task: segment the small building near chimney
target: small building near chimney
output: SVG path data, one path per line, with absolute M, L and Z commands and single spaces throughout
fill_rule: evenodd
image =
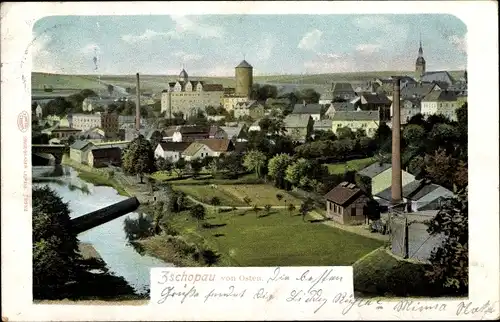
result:
M 121 149 L 117 147 L 107 147 L 103 148 L 96 148 L 92 149 L 88 155 L 88 165 L 94 168 L 98 168 L 107 167 L 108 165 L 112 165 L 119 166 L 121 163 Z
M 358 187 L 354 184 L 347 182 L 342 182 L 325 195 L 327 213 L 327 217 L 342 224 L 363 224 L 367 222 L 370 211 L 374 211 L 370 207 L 371 199 Z
M 392 183 L 392 165 L 389 163 L 384 163 L 376 162 L 372 164 L 359 171 L 358 171 L 357 175 L 363 177 L 368 177 L 370 191 L 372 195 L 376 195 L 380 192 L 390 187 Z M 415 176 L 403 170 L 402 171 L 402 185 L 404 186 L 415 180 Z

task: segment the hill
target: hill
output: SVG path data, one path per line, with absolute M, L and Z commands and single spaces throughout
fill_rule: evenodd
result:
M 32 72 L 32 87 L 33 91 L 42 91 L 45 86 L 52 86 L 55 91 L 62 90 L 101 89 L 105 89 L 107 84 L 111 84 L 123 87 L 135 87 L 135 75 L 102 75 L 100 84 L 97 75 L 72 75 L 52 74 Z M 397 75 L 412 75 L 412 71 L 381 71 L 375 72 L 337 73 L 317 74 L 295 75 L 282 75 L 254 76 L 254 83 L 289 84 L 296 84 L 302 87 L 313 87 L 319 89 L 328 87 L 333 82 L 343 81 L 348 82 L 362 82 L 374 79 L 378 77 L 387 77 Z M 159 92 L 164 89 L 167 82 L 175 81 L 178 75 L 141 75 L 141 88 L 148 91 Z M 225 87 L 235 87 L 235 82 L 234 77 L 199 77 L 193 76 L 193 79 L 203 80 L 208 83 L 216 83 L 221 84 Z M 463 71 L 449 71 L 452 76 L 458 78 L 462 77 Z

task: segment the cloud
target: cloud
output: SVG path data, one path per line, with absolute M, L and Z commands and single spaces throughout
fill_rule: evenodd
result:
M 171 18 L 175 24 L 174 31 L 173 29 L 172 33 L 178 36 L 185 34 L 195 35 L 204 38 L 222 38 L 225 33 L 223 28 L 219 26 L 215 26 L 203 23 L 199 21 L 199 18 L 189 18 L 185 16 L 171 16 Z
M 462 36 L 462 37 L 455 35 L 448 37 L 448 41 L 458 50 L 462 53 L 466 54 L 467 52 L 467 38 L 468 34 L 467 33 Z
M 97 52 L 99 54 L 101 54 L 101 50 L 99 46 L 96 44 L 92 43 L 85 46 L 81 49 L 82 54 L 87 55 L 93 55 Z
M 44 33 L 37 36 L 33 33 L 33 38 L 34 40 L 31 47 L 32 61 L 32 69 L 33 71 L 49 73 L 56 73 L 61 71 L 54 63 L 55 54 L 49 51 L 50 45 L 52 41 L 52 37 Z
M 366 54 L 372 54 L 379 51 L 382 46 L 383 45 L 377 44 L 360 44 L 356 46 L 356 51 Z
M 126 42 L 129 43 L 136 43 L 138 42 L 151 40 L 155 38 L 162 37 L 171 37 L 175 34 L 172 32 L 159 32 L 149 29 L 148 28 L 145 32 L 139 35 L 135 35 L 131 34 L 122 35 L 121 39 Z
M 267 34 L 268 35 L 265 35 L 260 43 L 257 47 L 255 54 L 257 55 L 257 59 L 261 62 L 268 61 L 272 54 L 272 52 L 275 46 L 275 42 L 273 37 L 271 35 Z
M 197 54 L 189 54 L 183 51 L 180 51 L 173 53 L 173 56 L 179 58 L 184 62 L 198 61 L 202 59 L 203 57 L 203 55 Z
M 300 41 L 297 48 L 305 50 L 314 50 L 315 48 L 318 44 L 320 40 L 323 33 L 319 29 L 315 29 L 311 31 L 307 33 L 306 33 Z

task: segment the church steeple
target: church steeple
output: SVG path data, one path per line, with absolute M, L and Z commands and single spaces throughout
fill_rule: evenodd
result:
M 421 80 L 422 77 L 425 73 L 426 64 L 425 60 L 423 56 L 423 52 L 421 36 L 420 37 L 418 53 L 418 57 L 416 61 L 415 68 L 415 77 L 417 80 Z

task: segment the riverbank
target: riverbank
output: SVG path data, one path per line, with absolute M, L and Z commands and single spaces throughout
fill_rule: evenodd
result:
M 78 172 L 78 176 L 84 181 L 94 184 L 96 186 L 108 186 L 114 188 L 119 194 L 123 196 L 130 197 L 131 195 L 124 186 L 124 185 L 117 180 L 114 176 L 114 172 L 111 170 L 96 169 L 80 163 L 76 162 L 72 160 L 66 155 L 64 155 L 61 163 L 64 165 L 70 166 Z

